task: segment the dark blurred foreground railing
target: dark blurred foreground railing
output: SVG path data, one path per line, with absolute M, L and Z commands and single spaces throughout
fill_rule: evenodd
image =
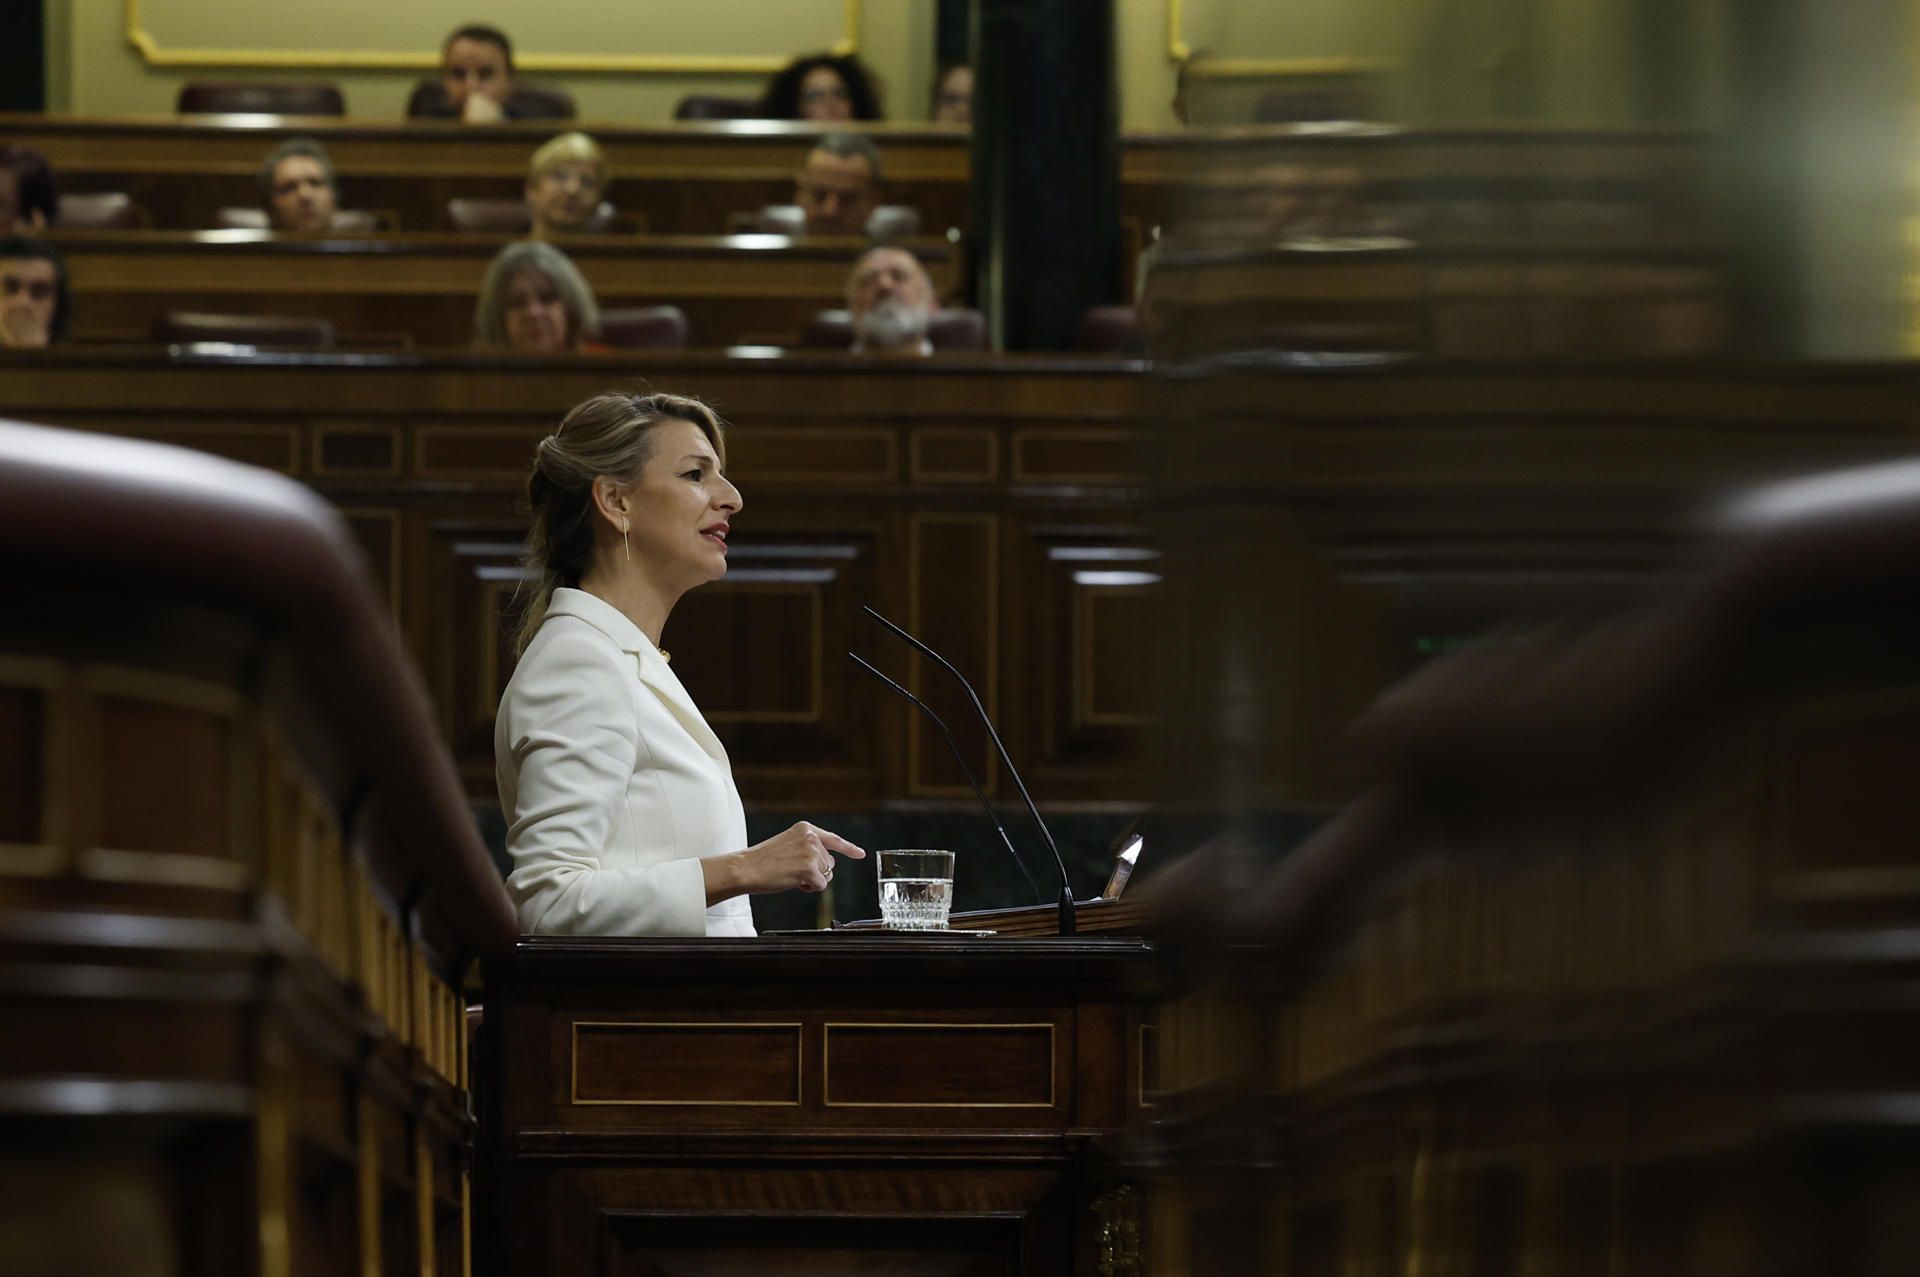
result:
M 344 525 L 316 495 L 279 476 L 162 445 L 0 424 L 0 555 L 9 565 L 11 604 L 0 611 L 0 1087 L 0 1235 L 24 1272 L 159 1271 L 226 1273 L 465 1272 L 472 1120 L 462 980 L 475 959 L 510 951 L 516 929 L 509 900 L 477 835 L 421 684 Z
M 1915 1092 L 1920 1026 L 1912 995 L 1920 932 L 1920 698 L 1920 465 L 1899 462 L 1768 487 L 1717 512 L 1704 565 L 1653 603 L 1610 619 L 1486 641 L 1436 660 L 1372 706 L 1346 736 L 1372 783 L 1277 864 L 1231 834 L 1155 882 L 1163 938 L 1185 989 L 1160 1010 L 1156 1115 L 1133 1154 L 1149 1182 L 1148 1270 L 1167 1273 L 1877 1273 L 1899 1271 L 1917 1246 Z

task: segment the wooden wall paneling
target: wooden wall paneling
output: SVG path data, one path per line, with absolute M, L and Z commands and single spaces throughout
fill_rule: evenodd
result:
M 743 796 L 754 805 L 870 804 L 885 792 L 873 720 L 880 701 L 869 681 L 843 654 L 865 644 L 870 626 L 859 608 L 875 598 L 881 583 L 877 554 L 885 523 L 876 517 L 835 519 L 789 499 L 769 497 L 750 507 L 733 527 L 727 577 L 681 599 L 664 635 L 678 675 L 725 743 Z
M 185 424 L 117 432 L 210 452 L 241 462 L 291 475 L 299 475 L 303 471 L 298 427 L 274 424 L 237 424 L 199 428 Z
M 366 557 L 367 565 L 377 587 L 389 605 L 396 622 L 402 622 L 403 600 L 406 594 L 402 563 L 402 513 L 396 509 L 341 504 L 339 512 Z
M 429 637 L 424 669 L 457 757 L 492 776 L 492 724 L 499 697 L 513 668 L 512 632 L 516 591 L 524 591 L 521 559 L 525 527 L 504 498 L 418 508 L 429 552 L 423 571 L 434 599 L 427 609 L 435 624 Z
M 82 852 L 81 872 L 101 878 L 239 888 L 252 880 L 251 867 L 242 862 L 250 801 L 250 742 L 244 738 L 239 698 L 227 690 L 172 676 L 95 666 L 81 673 L 102 805 L 92 839 Z
M 1113 797 L 1133 792 L 1139 781 L 1138 766 L 1157 712 L 1154 675 L 1160 622 L 1161 557 L 1139 524 L 1063 524 L 1029 515 L 1009 522 L 1017 530 L 1018 596 L 1029 602 L 1007 623 L 1008 723 L 1028 752 L 1021 760 L 1031 783 L 1055 800 Z
M 993 483 L 1001 478 L 1001 440 L 998 431 L 978 427 L 929 425 L 917 427 L 911 432 L 908 479 L 915 484 L 963 483 L 968 484 Z
M 338 424 L 316 423 L 311 431 L 310 473 L 316 482 L 357 478 L 398 479 L 405 461 L 399 427 L 370 424 Z
M 997 715 L 1000 653 L 1000 517 L 993 513 L 919 511 L 907 514 L 910 595 L 907 618 L 899 622 L 948 659 L 973 685 L 988 713 Z M 910 657 L 907 686 L 945 721 L 983 789 L 991 796 L 999 786 L 999 762 L 963 688 L 944 670 L 916 654 Z M 900 710 L 912 715 L 908 736 L 908 791 L 915 796 L 967 799 L 973 793 L 938 730 L 913 708 L 903 705 Z

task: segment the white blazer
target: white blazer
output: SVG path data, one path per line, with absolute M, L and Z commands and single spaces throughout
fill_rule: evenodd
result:
M 741 895 L 708 908 L 700 858 L 746 848 L 745 817 L 724 749 L 655 645 L 617 608 L 584 590 L 559 588 L 505 690 L 495 725 L 496 771 L 513 868 L 506 882 L 524 932 L 573 935 L 754 936 L 749 900 Z

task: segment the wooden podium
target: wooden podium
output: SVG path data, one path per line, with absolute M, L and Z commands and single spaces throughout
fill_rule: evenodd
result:
M 1105 1170 L 1101 1144 L 1148 1104 L 1152 949 L 1142 939 L 1112 936 L 1027 937 L 839 931 L 752 940 L 586 940 L 528 937 L 490 973 L 480 1084 L 487 1201 L 477 1253 L 497 1273 L 1085 1273 L 1127 1271 L 1138 1252 L 1134 1189 Z

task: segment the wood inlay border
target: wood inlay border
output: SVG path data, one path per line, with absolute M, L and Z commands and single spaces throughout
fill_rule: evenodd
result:
M 953 1109 L 1050 1109 L 1058 1107 L 1058 1051 L 1057 1026 L 1051 1022 L 888 1022 L 830 1021 L 822 1025 L 822 1103 L 829 1108 Z M 1048 1098 L 1046 1102 L 1007 1101 L 834 1101 L 831 1090 L 831 1033 L 835 1028 L 877 1030 L 992 1031 L 1045 1030 L 1047 1034 Z
M 804 1072 L 803 1025 L 799 1022 L 665 1021 L 576 1021 L 569 1024 L 568 1103 L 584 1107 L 800 1107 L 804 1090 Z M 580 1098 L 578 1080 L 579 1034 L 582 1027 L 636 1031 L 681 1029 L 690 1030 L 740 1029 L 790 1030 L 793 1035 L 795 1063 L 794 1098 L 789 1100 L 584 1099 Z

